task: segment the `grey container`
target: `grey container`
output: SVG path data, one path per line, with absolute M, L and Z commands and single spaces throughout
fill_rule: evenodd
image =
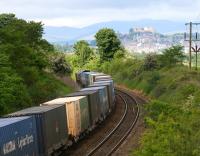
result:
M 112 97 L 112 89 L 110 83 L 103 83 L 99 84 L 94 84 L 87 86 L 91 88 L 95 87 L 99 87 L 103 86 L 107 88 L 108 97 L 109 105 L 109 112 L 111 110 L 112 102 L 113 102 Z
M 94 80 L 94 76 L 99 75 L 100 76 L 101 75 L 105 75 L 105 74 L 94 72 L 90 72 L 84 71 L 86 72 L 82 72 L 80 78 L 81 76 L 81 82 L 83 85 L 83 87 L 87 87 L 88 85 L 93 84 Z
M 90 85 L 94 83 L 95 82 L 95 78 L 98 76 L 107 76 L 103 73 L 93 72 L 88 72 L 90 73 L 85 73 L 89 75 L 89 81 L 88 85 Z
M 52 154 L 55 151 L 61 148 L 66 144 L 67 144 L 68 138 L 67 128 L 66 123 L 66 110 L 64 105 L 54 105 L 52 106 L 47 106 L 33 107 L 22 110 L 8 115 L 7 117 L 27 116 L 28 115 L 34 116 L 36 120 L 37 134 L 38 142 L 39 154 L 43 156 L 48 156 Z
M 97 84 L 100 83 L 110 83 L 112 88 L 112 93 L 113 101 L 115 99 L 115 95 L 114 86 L 114 82 L 111 78 L 110 80 L 104 80 L 95 82 L 93 82 Z
M 91 127 L 95 125 L 101 117 L 100 116 L 99 100 L 99 96 L 98 91 L 77 91 L 79 92 L 72 93 L 67 95 L 67 97 L 83 96 L 87 96 L 89 107 L 89 113 L 90 123 Z
M 89 82 L 89 75 L 87 73 L 89 72 L 82 72 L 80 76 L 80 82 L 83 87 L 84 87 L 88 86 Z
M 97 90 L 99 94 L 100 107 L 101 111 L 101 115 L 103 119 L 108 115 L 109 111 L 109 102 L 107 87 L 105 86 L 98 86 L 100 87 L 95 87 L 85 88 L 80 91 L 82 91 Z
M 81 75 L 85 72 L 91 72 L 88 70 L 84 70 L 80 71 L 75 74 L 76 80 L 78 83 L 81 83 Z
M 75 139 L 80 137 L 79 136 L 84 132 L 87 131 L 90 126 L 89 115 L 89 110 L 88 101 L 86 96 L 78 96 L 74 97 L 68 97 L 55 99 L 42 104 L 40 105 L 57 105 L 64 104 L 66 108 L 66 114 L 68 131 L 71 139 L 71 137 Z
M 38 151 L 37 136 L 37 132 L 35 118 L 31 116 L 25 116 L 27 117 L 22 117 L 8 118 L 0 119 L 0 155 L 3 156 L 37 156 L 39 155 Z
M 112 80 L 112 77 L 108 75 L 98 75 L 100 76 L 96 76 L 94 80 L 95 81 L 100 81 L 105 80 L 103 81 L 108 80 Z
M 104 85 L 105 87 L 105 84 L 108 88 L 107 87 L 108 91 L 110 104 L 110 109 L 112 109 L 114 107 L 115 103 L 114 101 L 115 99 L 114 87 L 112 79 L 110 82 L 110 80 L 108 81 L 104 81 L 94 82 L 94 84 L 88 87 L 100 86 Z

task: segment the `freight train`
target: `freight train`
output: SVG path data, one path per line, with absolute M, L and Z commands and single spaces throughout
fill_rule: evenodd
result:
M 102 73 L 86 71 L 83 71 L 76 73 L 76 81 L 81 86 L 80 90 L 62 97 L 40 104 L 40 106 L 27 108 L 7 115 L 0 119 L 0 156 L 46 156 L 55 155 L 60 151 L 70 146 L 89 133 L 112 112 L 115 106 L 115 101 L 114 84 L 111 76 Z

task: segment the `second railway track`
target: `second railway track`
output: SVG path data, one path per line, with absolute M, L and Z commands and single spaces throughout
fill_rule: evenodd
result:
M 98 145 L 93 148 L 87 155 L 88 156 L 108 156 L 114 153 L 119 147 L 127 137 L 130 133 L 134 127 L 139 117 L 140 109 L 138 105 L 138 103 L 133 96 L 132 96 L 128 93 L 127 92 L 116 89 L 118 95 L 123 101 L 126 106 L 126 108 L 123 116 L 118 124 L 102 141 L 98 143 Z

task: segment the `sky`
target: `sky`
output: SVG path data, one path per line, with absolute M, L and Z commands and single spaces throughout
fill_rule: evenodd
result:
M 0 13 L 14 13 L 18 18 L 22 18 L 28 20 L 42 21 L 46 26 L 59 26 L 82 27 L 97 23 L 111 21 L 132 21 L 144 19 L 162 20 L 179 21 L 200 21 L 200 0 L 0 0 Z

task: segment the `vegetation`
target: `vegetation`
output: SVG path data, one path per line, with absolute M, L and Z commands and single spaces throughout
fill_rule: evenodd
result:
M 78 41 L 74 46 L 74 51 L 75 53 L 78 57 L 80 65 L 82 65 L 86 64 L 86 63 L 90 58 L 93 52 L 91 48 L 90 48 L 88 43 L 86 41 L 82 40 L 80 41 Z
M 37 23 L 32 21 L 28 22 L 24 20 L 16 18 L 14 14 L 1 14 L 0 17 L 0 116 L 5 114 L 11 112 L 30 106 L 39 104 L 43 102 L 52 98 L 70 91 L 70 88 L 64 87 L 62 83 L 54 78 L 53 75 L 44 71 L 51 71 L 51 65 L 54 64 L 52 58 L 55 54 L 53 46 L 49 44 L 46 40 L 42 39 L 43 29 L 41 22 Z
M 200 110 L 199 106 L 200 100 L 199 96 L 200 92 L 200 72 L 194 71 L 189 71 L 188 68 L 182 65 L 180 60 L 183 60 L 182 49 L 178 46 L 167 49 L 162 55 L 148 55 L 144 61 L 133 58 L 116 59 L 102 66 L 101 70 L 112 75 L 117 82 L 125 85 L 133 89 L 143 90 L 144 93 L 152 97 L 152 101 L 146 106 L 147 116 L 145 121 L 147 129 L 142 139 L 142 145 L 134 155 L 141 156 L 152 156 L 156 155 L 161 156 L 165 155 L 166 156 L 199 156 L 200 136 L 200 126 L 199 124 Z M 171 54 L 169 58 L 166 53 L 166 52 Z
M 173 66 L 179 63 L 182 64 L 185 57 L 183 54 L 183 47 L 178 45 L 179 46 L 174 46 L 168 49 L 165 49 L 159 59 L 160 61 L 160 65 L 164 67 L 165 66 Z
M 199 106 L 200 100 L 199 96 L 200 92 L 200 72 L 192 70 L 191 71 L 185 66 L 183 64 L 185 57 L 183 53 L 183 47 L 179 46 L 174 46 L 168 49 L 165 49 L 162 54 L 149 54 L 144 57 L 136 57 L 124 52 L 119 52 L 120 47 L 113 44 L 105 44 L 103 41 L 98 43 L 98 39 L 102 40 L 104 38 L 109 41 L 113 39 L 109 35 L 102 33 L 100 36 L 96 35 L 98 50 L 100 53 L 94 53 L 95 55 L 83 66 L 78 65 L 73 56 L 67 57 L 74 70 L 87 69 L 101 71 L 112 75 L 116 83 L 126 85 L 128 88 L 141 90 L 152 99 L 149 104 L 147 104 L 145 108 L 148 116 L 145 119 L 145 123 L 147 128 L 141 141 L 141 145 L 139 149 L 130 155 L 145 156 L 198 156 L 200 152 L 200 108 Z M 102 55 L 104 51 L 106 54 L 112 51 L 112 53 L 108 55 Z M 108 29 L 103 29 L 98 32 L 104 32 Z M 108 47 L 115 50 L 107 50 Z M 112 45 L 114 47 L 109 47 L 108 45 Z
M 120 41 L 118 38 L 116 34 L 112 29 L 105 28 L 100 30 L 96 33 L 95 37 L 96 39 L 96 44 L 97 44 L 100 56 L 101 61 L 108 61 L 113 59 L 114 55 L 117 51 L 123 51 L 123 47 L 122 49 Z
M 72 72 L 71 67 L 66 61 L 65 56 L 63 53 L 57 52 L 58 53 L 54 53 L 53 57 L 51 58 L 52 62 L 51 64 L 53 72 L 59 75 L 66 75 L 71 73 Z

